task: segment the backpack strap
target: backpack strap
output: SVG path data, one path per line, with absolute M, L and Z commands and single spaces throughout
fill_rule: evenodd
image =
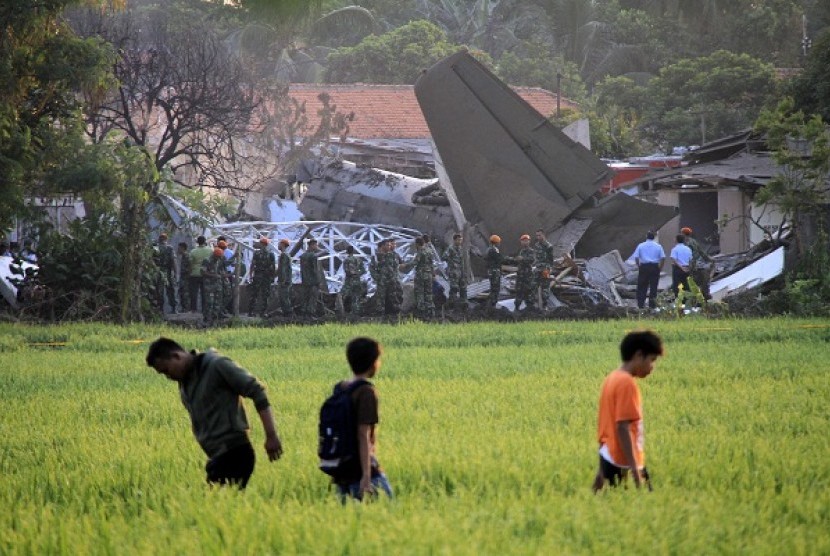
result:
M 370 381 L 363 379 L 358 379 L 353 381 L 347 386 L 343 387 L 343 382 L 336 383 L 333 389 L 333 395 L 340 391 L 344 390 L 350 395 L 354 393 L 357 389 L 365 385 L 373 385 Z

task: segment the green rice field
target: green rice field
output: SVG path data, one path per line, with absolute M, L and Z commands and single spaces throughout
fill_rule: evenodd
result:
M 193 330 L 154 325 L 124 327 L 86 324 L 46 327 L 0 324 L 0 554 L 447 554 L 830 554 L 830 322 L 823 320 L 705 320 L 692 318 L 679 321 L 544 322 L 447 324 L 405 323 Z M 150 340 L 166 334 L 189 348 L 217 347 L 266 383 L 286 453 L 279 462 L 267 463 L 260 422 L 250 400 L 245 403 L 259 460 L 247 491 L 208 488 L 204 482 L 204 456 L 194 439 L 175 385 L 146 366 L 143 360 Z M 384 346 L 383 366 L 375 381 L 381 398 L 378 455 L 396 492 L 396 499 L 341 505 L 316 465 L 316 428 L 319 407 L 335 382 L 349 375 L 344 355 L 345 342 L 357 335 L 375 336 Z M 593 495 L 590 488 L 597 462 L 595 431 L 598 392 L 604 376 L 619 364 L 618 344 L 624 333 L 635 328 L 653 328 L 663 337 L 667 352 L 641 386 L 644 404 L 647 460 L 655 491 L 620 489 Z

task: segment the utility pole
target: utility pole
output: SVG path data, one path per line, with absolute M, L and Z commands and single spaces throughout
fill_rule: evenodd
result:
M 557 81 L 556 92 L 557 97 L 556 102 L 556 116 L 558 120 L 561 116 L 561 80 L 563 76 L 560 72 L 557 72 L 556 77 Z

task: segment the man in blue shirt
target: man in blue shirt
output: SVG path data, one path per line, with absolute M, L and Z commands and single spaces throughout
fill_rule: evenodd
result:
M 682 283 L 685 292 L 689 290 L 688 278 L 690 271 L 690 266 L 692 258 L 692 251 L 685 243 L 685 234 L 677 234 L 676 239 L 677 243 L 671 251 L 670 256 L 672 260 L 672 284 L 671 288 L 676 297 L 678 295 L 679 287 Z
M 637 302 L 638 308 L 644 308 L 646 297 L 648 297 L 650 308 L 655 308 L 660 271 L 665 259 L 665 253 L 661 245 L 655 240 L 655 232 L 649 231 L 647 235 L 647 240 L 638 245 L 632 257 L 638 266 Z

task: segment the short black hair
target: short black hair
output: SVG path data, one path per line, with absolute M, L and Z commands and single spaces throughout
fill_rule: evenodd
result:
M 453 236 L 453 240 L 457 239 L 461 239 L 462 237 L 463 236 L 459 233 L 455 233 Z
M 197 244 L 202 245 L 204 245 L 206 242 L 206 238 L 203 236 L 201 235 L 197 237 Z
M 417 237 L 416 239 L 415 237 L 415 242 L 416 246 L 423 246 L 425 243 L 424 239 L 421 237 Z
M 182 241 L 178 243 L 178 247 L 181 248 L 181 247 L 188 248 L 189 248 L 189 246 L 186 242 Z
M 428 234 L 424 234 L 421 236 L 426 244 L 430 243 L 431 239 L 429 235 Z
M 679 245 L 681 243 L 685 244 L 685 237 L 687 237 L 683 234 L 678 234 L 676 237 L 676 241 Z
M 650 240 L 655 238 L 655 232 L 651 231 L 649 231 L 646 236 L 648 240 L 649 239 Z
M 647 330 L 629 332 L 623 339 L 620 345 L 620 351 L 623 362 L 631 361 L 637 352 L 641 352 L 644 356 L 653 355 L 663 356 L 663 347 L 661 338 L 655 332 Z
M 178 351 L 187 352 L 184 348 L 174 340 L 164 337 L 160 337 L 150 345 L 146 358 L 147 365 L 150 367 L 154 367 L 157 361 L 170 359 L 173 353 Z
M 358 337 L 351 340 L 348 344 L 346 350 L 347 359 L 353 373 L 360 374 L 367 372 L 381 355 L 381 348 L 379 342 L 367 337 Z
M 349 254 L 354 254 L 355 250 L 353 246 L 352 245 L 348 245 L 346 249 L 346 252 Z

